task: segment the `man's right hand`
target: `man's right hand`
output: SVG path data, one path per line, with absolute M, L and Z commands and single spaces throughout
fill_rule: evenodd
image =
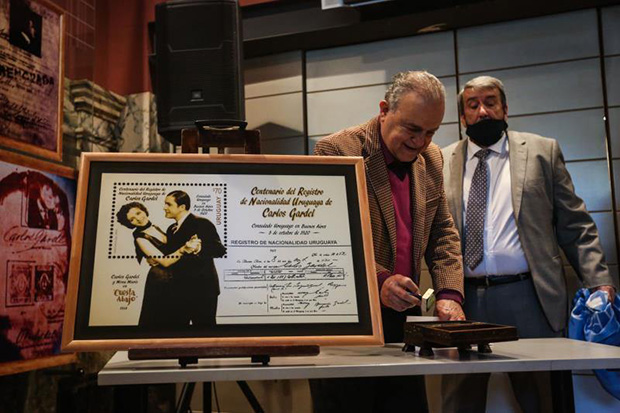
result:
M 418 286 L 413 282 L 411 278 L 399 274 L 395 274 L 386 279 L 382 286 L 380 293 L 380 297 L 382 304 L 395 310 L 400 312 L 420 304 L 420 300 L 414 297 L 411 293 L 420 294 Z
M 195 234 L 186 242 L 186 243 L 183 248 L 182 252 L 186 254 L 197 254 L 201 251 L 202 245 L 200 238 Z

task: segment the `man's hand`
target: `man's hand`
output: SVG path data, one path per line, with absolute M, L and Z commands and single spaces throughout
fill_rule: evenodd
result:
M 615 296 L 615 289 L 613 286 L 609 285 L 602 285 L 604 286 L 601 286 L 594 288 L 595 291 L 599 290 L 603 291 L 607 291 L 609 296 L 609 300 L 612 304 L 614 302 Z
M 409 292 L 419 294 L 419 288 L 410 278 L 399 274 L 395 274 L 386 279 L 382 286 L 380 293 L 381 302 L 386 306 L 400 312 L 420 304 L 420 300 L 411 295 Z
M 190 254 L 197 254 L 201 251 L 202 245 L 201 246 L 201 241 L 195 233 L 186 243 L 183 248 L 183 253 Z
M 441 321 L 465 320 L 465 316 L 461 306 L 458 302 L 448 299 L 441 299 L 436 302 L 435 312 Z

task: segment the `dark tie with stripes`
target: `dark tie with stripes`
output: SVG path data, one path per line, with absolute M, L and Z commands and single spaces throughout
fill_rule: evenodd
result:
M 474 172 L 469 194 L 466 215 L 466 226 L 465 249 L 464 260 L 466 265 L 473 270 L 479 265 L 483 258 L 484 244 L 483 238 L 484 224 L 484 220 L 486 215 L 488 188 L 488 169 L 486 159 L 490 152 L 490 149 L 483 149 L 478 151 L 475 155 L 478 159 L 478 163 Z

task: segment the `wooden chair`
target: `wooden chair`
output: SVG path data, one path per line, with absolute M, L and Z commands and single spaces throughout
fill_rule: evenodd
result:
M 243 147 L 246 154 L 260 154 L 260 131 L 255 129 L 246 129 L 247 122 L 231 120 L 209 120 L 207 121 L 196 121 L 196 128 L 186 129 L 182 129 L 182 138 L 181 143 L 182 149 L 182 153 L 199 153 L 199 148 L 203 148 L 203 153 L 210 148 L 216 147 L 219 153 L 224 153 L 225 148 L 234 148 Z

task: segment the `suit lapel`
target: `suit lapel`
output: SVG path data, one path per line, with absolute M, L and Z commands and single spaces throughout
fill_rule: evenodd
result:
M 193 218 L 193 214 L 190 213 L 185 219 L 181 225 L 177 228 L 176 232 L 170 234 L 168 239 L 168 243 L 175 246 L 174 247 L 175 250 L 181 247 L 189 238 L 187 235 L 188 228 L 192 228 L 193 224 L 192 222 Z
M 363 150 L 363 154 L 365 158 L 365 165 L 369 184 L 373 191 L 386 224 L 393 253 L 395 260 L 396 248 L 396 229 L 395 216 L 387 168 L 380 144 L 379 127 L 379 122 L 377 117 L 374 120 L 368 123 L 367 135 L 370 139 L 366 139 Z
M 511 185 L 512 199 L 515 218 L 516 223 L 518 224 L 524 184 L 527 161 L 527 149 L 524 138 L 523 140 L 518 132 L 508 131 L 509 155 L 511 179 Z
M 449 176 L 448 201 L 448 203 L 454 207 L 452 212 L 455 225 L 462 239 L 463 235 L 463 180 L 465 160 L 467 151 L 467 139 L 462 139 L 456 146 L 451 155 L 449 172 L 450 176 Z
M 422 251 L 424 231 L 426 218 L 426 187 L 425 183 L 426 177 L 426 169 L 425 160 L 422 156 L 418 156 L 412 166 L 411 175 L 411 205 L 412 231 L 413 237 L 412 241 L 413 251 L 413 262 L 414 266 L 419 266 L 422 258 Z M 419 274 L 420 268 L 414 268 L 414 274 Z

